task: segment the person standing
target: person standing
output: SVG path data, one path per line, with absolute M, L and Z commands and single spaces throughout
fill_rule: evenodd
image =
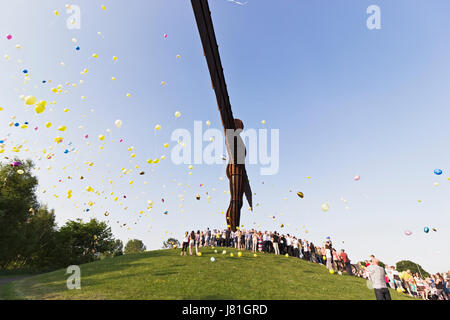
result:
M 366 269 L 367 274 L 369 279 L 372 283 L 374 290 L 375 295 L 377 300 L 391 300 L 390 293 L 386 285 L 385 278 L 385 273 L 384 268 L 379 266 L 379 260 L 375 258 L 372 258 L 371 263 Z
M 252 250 L 255 254 L 257 252 L 258 236 L 257 232 L 255 231 L 254 230 L 252 237 Z
M 200 231 L 199 229 L 195 235 L 195 245 L 196 255 L 198 255 L 199 251 L 200 242 L 201 240 Z
M 196 232 L 192 231 L 189 238 L 189 251 L 191 257 L 192 255 L 192 250 L 195 244 L 195 233 Z
M 350 261 L 347 254 L 344 249 L 341 249 L 341 251 L 339 255 L 342 262 L 343 262 L 345 270 L 346 270 L 347 274 L 352 275 L 353 275 L 351 266 Z
M 228 247 L 230 246 L 230 244 L 231 230 L 229 229 L 228 228 L 225 232 L 225 246 Z
M 326 243 L 325 246 L 325 250 L 326 266 L 328 270 L 331 270 L 333 268 L 332 265 L 332 255 L 329 243 Z
M 190 232 L 186 231 L 183 239 L 182 246 L 181 254 L 179 255 L 183 255 L 183 251 L 185 256 L 187 255 L 187 249 L 189 242 L 189 233 Z
M 279 249 L 278 243 L 279 241 L 279 235 L 278 237 L 277 232 L 274 232 L 272 238 L 273 245 L 275 253 L 275 255 L 279 255 L 280 254 Z

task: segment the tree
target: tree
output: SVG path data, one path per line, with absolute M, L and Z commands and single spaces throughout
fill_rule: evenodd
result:
M 117 239 L 115 240 L 110 252 L 113 257 L 123 255 L 123 242 L 121 240 Z
M 414 262 L 407 260 L 403 260 L 396 263 L 396 269 L 400 272 L 409 270 L 413 273 L 417 273 L 423 277 L 428 277 L 431 275 L 426 271 L 418 264 Z
M 116 240 L 112 237 L 111 228 L 104 222 L 100 222 L 95 219 L 91 219 L 89 222 L 85 223 L 80 219 L 74 221 L 72 220 L 67 221 L 65 225 L 60 228 L 58 235 L 58 245 L 61 256 L 60 262 L 67 266 L 73 264 L 80 264 L 94 261 L 98 254 L 113 251 L 117 249 L 117 245 Z
M 146 248 L 142 241 L 137 239 L 133 239 L 128 241 L 125 247 L 124 252 L 126 254 L 136 253 L 143 252 L 147 249 Z
M 173 238 L 170 238 L 163 242 L 163 244 L 162 248 L 165 249 L 170 249 L 174 247 L 174 246 L 179 247 L 180 245 L 179 241 L 177 239 Z
M 31 174 L 34 165 L 30 160 L 24 161 L 14 159 L 5 164 L 0 162 L 0 269 L 30 269 L 38 271 L 49 271 L 70 265 L 90 262 L 97 258 L 100 252 L 114 256 L 123 254 L 123 242 L 113 238 L 110 227 L 105 223 L 92 219 L 84 224 L 81 219 L 74 221 L 69 221 L 58 230 L 55 221 L 55 215 L 54 210 L 49 210 L 46 205 L 39 204 L 35 193 L 38 182 L 37 178 Z
M 57 247 L 57 234 L 58 232 L 55 220 L 55 215 L 54 210 L 50 210 L 44 205 L 36 211 L 33 214 L 28 220 L 25 229 L 25 233 L 27 240 L 26 246 L 22 247 L 20 251 L 20 255 L 22 258 L 22 267 L 25 266 L 34 270 L 45 271 L 51 271 L 57 263 L 58 256 Z
M 22 249 L 27 246 L 29 240 L 25 231 L 26 225 L 33 213 L 39 209 L 39 205 L 36 198 L 35 191 L 38 182 L 36 177 L 31 174 L 33 168 L 33 164 L 30 160 L 23 162 L 17 159 L 13 159 L 10 163 L 4 164 L 0 164 L 0 268 L 5 269 L 13 267 L 16 264 L 22 265 L 23 261 L 23 257 L 19 256 Z

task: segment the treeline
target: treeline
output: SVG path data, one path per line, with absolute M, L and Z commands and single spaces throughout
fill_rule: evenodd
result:
M 55 222 L 55 212 L 42 205 L 37 201 L 36 190 L 38 183 L 37 178 L 30 173 L 34 165 L 30 160 L 23 162 L 15 159 L 10 163 L 0 164 L 0 271 L 11 270 L 48 271 L 64 268 L 73 264 L 77 265 L 90 262 L 103 257 L 111 257 L 123 254 L 123 244 L 121 240 L 114 239 L 110 227 L 104 222 L 99 222 L 95 218 L 85 223 L 80 219 L 66 222 L 62 227 L 58 228 Z

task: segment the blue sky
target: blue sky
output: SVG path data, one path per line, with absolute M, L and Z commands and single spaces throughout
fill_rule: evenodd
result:
M 258 165 L 248 166 L 255 202 L 260 205 L 250 214 L 244 204 L 241 222 L 247 228 L 259 225 L 262 230 L 280 230 L 320 243 L 328 236 L 355 261 L 373 254 L 389 264 L 405 259 L 414 260 L 431 272 L 448 270 L 450 255 L 447 247 L 449 227 L 448 174 L 450 132 L 448 128 L 450 92 L 450 31 L 446 14 L 450 9 L 448 1 L 399 0 L 395 1 L 286 1 L 250 0 L 243 6 L 224 0 L 210 0 L 210 6 L 234 115 L 244 121 L 246 128 L 280 129 L 280 170 L 276 176 L 260 176 Z M 180 238 L 185 230 L 223 227 L 229 197 L 224 165 L 195 165 L 192 177 L 186 165 L 177 166 L 170 162 L 171 132 L 179 127 L 193 131 L 193 122 L 210 120 L 212 128 L 222 128 L 190 1 L 79 1 L 71 3 L 81 8 L 81 29 L 72 31 L 66 27 L 65 2 L 47 0 L 37 1 L 2 2 L 0 13 L 0 108 L 0 139 L 7 139 L 4 156 L 11 156 L 10 148 L 22 143 L 25 149 L 16 155 L 36 160 L 40 199 L 56 210 L 59 225 L 68 219 L 96 217 L 110 222 L 115 235 L 125 241 L 131 238 L 142 239 L 149 249 L 159 248 L 168 235 Z M 57 101 L 39 115 L 19 99 L 19 95 L 34 95 L 40 100 Z M 381 7 L 381 30 L 368 30 L 366 8 L 373 3 Z M 9 127 L 10 121 L 31 123 L 27 129 Z M 163 155 L 169 157 L 154 166 L 144 161 Z M 49 90 L 59 84 L 69 92 L 57 95 Z M 145 208 L 148 199 L 156 203 L 149 214 Z M 85 192 L 88 185 L 99 191 L 101 196 Z M 23 68 L 29 70 L 30 82 L 24 83 Z M 54 153 L 53 159 L 47 160 L 41 149 Z M 319 207 L 328 201 L 331 209 L 325 213 Z M 437 232 L 423 233 L 424 226 L 437 228 Z M 56 136 L 64 137 L 63 145 L 52 142 Z M 116 119 L 124 121 L 120 130 L 113 125 Z M 121 168 L 133 169 L 132 173 L 121 176 Z M 101 133 L 106 136 L 103 147 L 97 138 Z M 71 200 L 64 197 L 69 189 L 74 191 Z M 57 131 L 59 125 L 67 125 L 67 132 Z M 432 173 L 437 168 L 444 170 L 440 177 Z M 297 190 L 306 194 L 303 200 L 296 196 Z M 174 111 L 181 111 L 182 117 L 174 118 Z M 355 174 L 362 177 L 357 183 L 352 179 Z M 404 235 L 404 230 L 414 231 L 410 237 Z M 85 67 L 90 71 L 84 75 L 79 74 Z M 202 197 L 199 202 L 194 198 L 198 192 Z M 53 125 L 48 130 L 45 125 L 49 120 Z M 64 155 L 65 148 L 76 150 Z M 163 128 L 155 133 L 155 124 Z

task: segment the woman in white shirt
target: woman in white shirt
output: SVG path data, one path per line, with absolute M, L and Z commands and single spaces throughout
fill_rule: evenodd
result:
M 189 250 L 191 257 L 192 255 L 192 249 L 195 244 L 195 235 L 194 231 L 192 231 L 189 238 Z
M 186 231 L 184 236 L 182 244 L 182 248 L 180 256 L 183 255 L 183 251 L 185 256 L 186 254 L 187 256 L 187 249 L 189 242 L 189 233 Z
M 327 269 L 332 269 L 332 256 L 330 247 L 328 243 L 325 246 L 326 265 Z

